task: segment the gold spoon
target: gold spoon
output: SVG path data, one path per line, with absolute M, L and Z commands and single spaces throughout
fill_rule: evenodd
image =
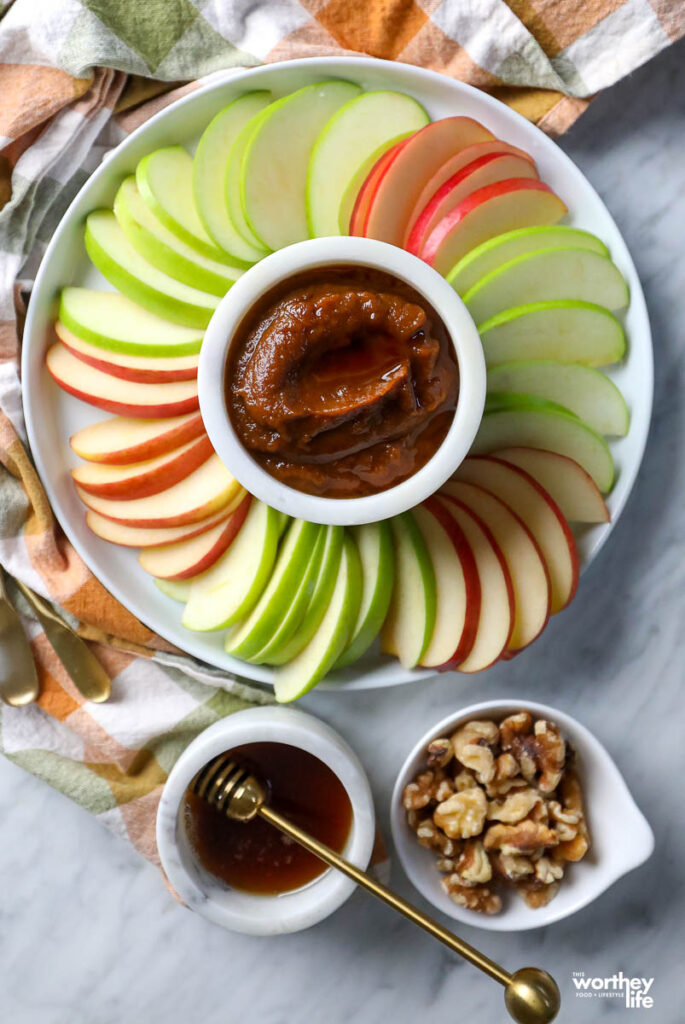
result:
M 247 822 L 258 814 L 326 863 L 340 871 L 423 929 L 505 987 L 505 1004 L 512 1018 L 520 1024 L 547 1024 L 556 1018 L 560 1005 L 560 993 L 554 979 L 542 969 L 531 967 L 523 968 L 511 974 L 467 943 L 453 934 L 405 900 L 267 806 L 267 794 L 260 781 L 233 761 L 229 754 L 222 754 L 204 766 L 191 783 L 191 791 L 234 820 Z
M 46 634 L 48 640 L 77 688 L 86 699 L 93 702 L 104 702 L 109 698 L 111 690 L 111 681 L 105 670 L 83 639 L 77 635 L 51 607 L 19 580 L 15 580 L 18 587 L 33 609 Z
M 8 596 L 4 574 L 0 567 L 0 697 L 8 704 L 15 706 L 22 706 L 36 700 L 40 691 L 38 676 L 31 647 L 20 618 Z

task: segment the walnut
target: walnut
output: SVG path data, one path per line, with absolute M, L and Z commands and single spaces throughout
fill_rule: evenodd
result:
M 547 905 L 557 894 L 559 890 L 559 883 L 556 882 L 546 885 L 536 881 L 529 882 L 524 881 L 518 883 L 516 887 L 518 891 L 522 894 L 527 905 L 532 909 L 538 909 Z
M 479 788 L 472 788 L 452 795 L 435 809 L 433 817 L 433 822 L 451 838 L 466 838 L 479 835 L 484 827 L 487 805 L 487 801 L 484 791 Z
M 458 844 L 453 839 L 448 837 L 429 817 L 420 822 L 416 830 L 417 838 L 420 844 L 425 847 L 436 851 L 444 857 L 451 857 L 455 855 L 459 852 Z
M 559 837 L 560 841 L 569 841 L 574 839 L 578 833 L 579 829 L 579 824 L 582 816 L 580 811 L 566 811 L 558 801 L 549 801 L 547 806 L 551 820 L 553 821 L 555 830 Z
M 548 885 L 563 878 L 564 870 L 561 864 L 555 863 L 546 856 L 542 855 L 535 864 L 535 878 L 543 884 Z
M 430 768 L 444 768 L 452 758 L 454 753 L 451 742 L 449 738 L 438 738 L 430 742 L 427 748 L 427 766 Z
M 564 824 L 567 818 L 578 814 L 577 833 L 573 838 L 566 838 L 560 834 L 562 841 L 554 852 L 554 860 L 576 862 L 584 857 L 590 846 L 590 838 L 583 812 L 582 794 L 577 776 L 574 771 L 565 771 L 559 787 L 558 794 L 563 808 Z
M 446 777 L 438 783 L 434 790 L 434 799 L 440 802 L 444 801 L 455 792 L 455 786 L 453 780 Z
M 492 877 L 492 869 L 489 857 L 482 844 L 479 840 L 468 840 L 464 845 L 463 851 L 457 863 L 456 872 L 459 876 L 463 885 L 471 886 L 488 882 Z
M 504 795 L 514 788 L 526 786 L 527 782 L 520 774 L 520 768 L 514 756 L 508 752 L 499 755 L 495 760 L 495 770 L 493 778 L 486 786 L 487 796 L 492 797 Z
M 436 793 L 439 786 L 445 779 L 445 772 L 441 769 L 428 770 L 417 775 L 414 781 L 406 786 L 403 795 L 403 804 L 406 810 L 418 810 L 427 806 L 432 802 L 436 802 Z
M 533 732 L 525 732 L 522 727 L 519 731 L 508 728 L 505 734 L 508 747 L 520 765 L 521 773 L 528 782 L 535 783 L 543 794 L 552 793 L 560 783 L 564 767 L 566 754 L 565 742 L 557 726 L 544 720 L 537 720 Z
M 537 804 L 543 803 L 539 793 L 530 788 L 516 790 L 500 801 L 492 801 L 488 803 L 487 819 L 508 823 L 516 823 L 526 818 Z
M 479 786 L 475 778 L 468 770 L 465 769 L 456 774 L 453 780 L 455 791 L 459 792 Z
M 501 911 L 502 903 L 500 896 L 493 892 L 485 886 L 463 886 L 457 874 L 444 876 L 441 883 L 444 890 L 454 902 L 468 909 L 487 914 L 495 914 Z
M 436 862 L 436 866 L 439 872 L 444 873 L 453 873 L 456 869 L 457 861 L 453 858 L 439 858 Z
M 542 824 L 527 819 L 514 825 L 497 824 L 489 827 L 485 834 L 484 845 L 486 850 L 499 850 L 504 854 L 532 854 L 537 850 L 558 845 L 558 838 L 555 832 Z
M 521 878 L 534 873 L 534 866 L 531 860 L 527 857 L 521 855 L 505 854 L 499 854 L 494 857 L 493 861 L 496 871 L 509 881 L 515 881 Z
M 499 735 L 499 729 L 493 721 L 472 721 L 461 727 L 451 738 L 452 745 L 455 755 L 464 767 L 471 769 L 475 774 L 477 781 L 484 784 L 492 780 L 495 772 L 494 755 L 491 746 L 497 742 Z
M 500 723 L 500 745 L 503 751 L 510 752 L 513 747 L 513 742 L 516 737 L 528 735 L 532 732 L 533 726 L 533 722 L 532 717 L 529 712 L 524 711 L 517 714 L 509 716 Z

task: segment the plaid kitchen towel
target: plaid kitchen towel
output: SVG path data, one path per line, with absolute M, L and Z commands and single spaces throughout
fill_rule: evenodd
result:
M 45 245 L 66 207 L 107 150 L 164 105 L 197 86 L 197 79 L 220 69 L 315 55 L 364 54 L 426 66 L 493 93 L 550 134 L 561 134 L 586 107 L 592 95 L 627 74 L 685 33 L 685 8 L 679 0 L 265 0 L 6 0 L 0 0 L 0 461 L 0 564 L 58 606 L 93 646 L 113 678 L 112 700 L 103 706 L 84 702 L 22 600 L 42 684 L 39 704 L 21 709 L 1 708 L 0 747 L 7 756 L 84 806 L 155 861 L 154 818 L 161 787 L 180 750 L 201 730 L 221 716 L 271 696 L 179 655 L 118 604 L 92 575 L 58 529 L 26 449 L 18 365 L 25 298 Z

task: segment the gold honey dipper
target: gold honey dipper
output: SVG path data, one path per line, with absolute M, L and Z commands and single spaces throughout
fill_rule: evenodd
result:
M 205 765 L 192 781 L 190 789 L 198 796 L 234 820 L 246 822 L 259 815 L 329 865 L 340 871 L 475 966 L 504 987 L 505 1004 L 511 1017 L 520 1024 L 547 1024 L 556 1018 L 560 1005 L 559 988 L 551 975 L 539 968 L 525 967 L 511 974 L 466 942 L 455 935 L 388 888 L 292 823 L 268 806 L 266 790 L 255 776 L 231 759 L 230 754 L 221 754 Z

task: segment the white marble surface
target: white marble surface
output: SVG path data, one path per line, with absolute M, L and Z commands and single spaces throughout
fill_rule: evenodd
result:
M 465 929 L 465 936 L 510 967 L 541 963 L 556 975 L 565 1001 L 560 1020 L 574 1024 L 636 1017 L 671 1024 L 682 1020 L 682 780 L 685 767 L 682 688 L 685 660 L 685 337 L 683 333 L 685 194 L 685 45 L 680 44 L 601 97 L 561 144 L 601 192 L 624 234 L 644 284 L 653 325 L 656 360 L 655 414 L 643 471 L 619 526 L 583 583 L 574 605 L 554 622 L 529 652 L 472 683 L 450 675 L 418 687 L 363 694 L 315 694 L 305 705 L 334 724 L 356 748 L 371 773 L 381 821 L 387 822 L 387 804 L 395 772 L 415 737 L 456 706 L 482 697 L 519 696 L 559 705 L 594 730 L 615 757 L 656 833 L 658 851 L 650 862 L 618 883 L 592 906 L 547 930 L 509 936 Z M 497 987 L 409 925 L 358 893 L 333 917 L 309 932 L 275 939 L 246 938 L 227 933 L 180 907 L 168 896 L 156 871 L 76 806 L 9 763 L 0 762 L 0 1020 L 17 1024 L 286 1024 L 381 1024 L 425 1020 L 496 1024 L 507 1019 Z M 617 971 L 654 978 L 654 1009 L 628 1011 L 614 999 L 576 1000 L 570 972 L 604 977 Z M 393 882 L 411 894 L 396 866 Z

